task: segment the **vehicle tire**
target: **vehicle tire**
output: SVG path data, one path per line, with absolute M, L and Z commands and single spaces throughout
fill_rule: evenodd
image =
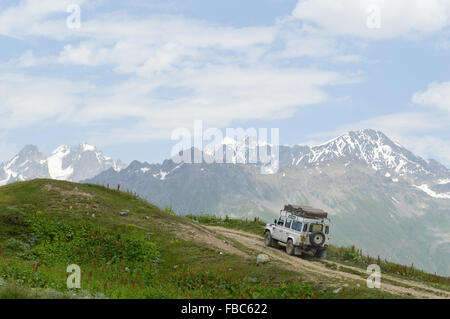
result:
M 325 240 L 325 234 L 320 231 L 317 231 L 312 233 L 311 234 L 309 238 L 310 238 L 310 242 L 312 246 L 316 247 L 320 247 L 324 244 Z
M 286 253 L 289 255 L 294 255 L 295 249 L 295 247 L 294 247 L 292 239 L 289 239 L 286 245 Z
M 276 247 L 277 243 L 277 241 L 272 238 L 270 231 L 266 231 L 264 235 L 264 242 L 266 246 L 271 247 Z

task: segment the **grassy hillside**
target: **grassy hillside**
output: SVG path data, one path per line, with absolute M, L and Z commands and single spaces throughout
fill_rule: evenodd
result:
M 335 294 L 336 282 L 309 280 L 273 261 L 261 266 L 256 265 L 256 254 L 247 259 L 214 246 L 207 240 L 195 240 L 195 234 L 206 235 L 199 221 L 174 215 L 169 209 L 162 210 L 133 195 L 95 185 L 79 184 L 50 180 L 33 180 L 0 187 L 0 298 L 325 298 L 388 298 L 397 296 L 351 283 L 344 294 Z M 68 290 L 66 284 L 66 269 L 69 264 L 78 264 L 81 269 L 81 289 Z M 260 223 L 227 220 L 225 224 L 257 234 L 262 227 Z M 240 249 L 239 243 L 231 243 L 234 249 Z M 213 240 L 226 241 L 219 236 Z

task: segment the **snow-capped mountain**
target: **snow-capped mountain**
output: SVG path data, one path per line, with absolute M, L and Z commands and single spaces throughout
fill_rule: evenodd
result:
M 120 161 L 116 161 L 104 156 L 102 152 L 97 150 L 94 146 L 83 143 L 73 147 L 65 145 L 59 146 L 47 157 L 40 153 L 36 146 L 29 145 L 24 148 L 6 164 L 0 164 L 0 185 L 4 185 L 16 181 L 23 181 L 38 178 L 49 178 L 61 180 L 78 181 L 93 177 L 110 168 L 116 171 L 118 171 L 125 167 Z
M 293 153 L 291 165 L 317 165 L 324 162 L 339 161 L 347 161 L 348 164 L 354 161 L 362 161 L 374 170 L 406 177 L 428 176 L 432 178 L 438 176 L 442 173 L 448 173 L 447 169 L 441 165 L 431 165 L 426 161 L 415 155 L 399 144 L 391 140 L 381 132 L 367 129 L 355 132 L 349 132 L 330 141 L 323 144 L 311 147 L 300 147 L 299 153 Z
M 380 131 L 366 129 L 347 133 L 317 146 L 297 145 L 292 147 L 280 145 L 276 151 L 273 145 L 261 142 L 254 139 L 245 138 L 237 140 L 229 137 L 225 138 L 222 143 L 204 151 L 204 157 L 209 164 L 218 158 L 222 159 L 222 163 L 254 165 L 266 174 L 275 174 L 279 169 L 284 170 L 294 167 L 303 168 L 314 168 L 319 169 L 324 166 L 334 165 L 348 167 L 354 165 L 363 165 L 376 171 L 378 175 L 388 178 L 393 182 L 404 182 L 424 192 L 430 196 L 437 198 L 450 199 L 450 172 L 446 167 L 434 160 L 426 160 L 414 154 L 398 143 L 390 139 Z M 265 154 L 266 159 L 265 165 L 261 160 L 261 154 Z M 171 172 L 162 170 L 161 173 L 164 177 Z
M 414 154 L 398 143 L 390 139 L 380 131 L 366 129 L 347 133 L 317 146 L 297 145 L 292 147 L 286 146 L 279 146 L 279 169 L 284 170 L 294 167 L 303 168 L 314 168 L 319 169 L 324 166 L 337 165 L 349 166 L 361 164 L 376 171 L 379 175 L 389 178 L 394 182 L 404 182 L 423 191 L 430 196 L 437 198 L 450 198 L 450 172 L 446 167 L 434 160 L 425 160 Z M 270 165 L 263 165 L 258 154 L 265 153 L 274 160 L 277 152 L 273 149 L 273 145 L 260 143 L 254 140 L 250 142 L 248 139 L 236 140 L 227 137 L 222 144 L 217 145 L 212 151 L 205 151 L 205 156 L 214 157 L 214 152 L 220 150 L 223 157 L 223 162 L 237 164 L 253 164 L 258 167 L 266 168 Z M 277 170 L 265 170 L 266 174 L 275 174 Z M 250 159 L 257 158 L 256 162 Z
M 339 164 L 344 164 L 345 167 L 361 163 L 374 170 L 378 174 L 390 179 L 394 182 L 405 182 L 422 190 L 430 196 L 438 198 L 450 198 L 450 170 L 435 160 L 425 160 L 415 155 L 400 144 L 393 141 L 381 132 L 367 129 L 354 132 L 349 132 L 330 141 L 316 146 L 295 146 L 288 151 L 284 152 L 284 156 L 288 156 L 290 161 L 285 158 L 281 161 L 287 166 L 312 167 L 319 168 L 324 165 Z
M 119 172 L 110 168 L 87 182 L 114 186 L 121 183 L 121 188 L 135 192 L 160 207 L 170 206 L 177 212 L 183 214 L 204 213 L 237 217 L 248 217 L 259 216 L 268 221 L 272 220 L 286 203 L 310 205 L 324 209 L 330 213 L 333 227 L 333 243 L 340 245 L 349 245 L 357 243 L 360 248 L 374 256 L 380 256 L 407 264 L 412 263 L 429 271 L 450 275 L 450 241 L 448 237 L 450 230 L 450 173 L 446 167 L 433 160 L 425 160 L 412 153 L 380 132 L 372 130 L 349 132 L 326 143 L 314 146 L 299 145 L 291 146 L 279 146 L 279 169 L 269 174 L 261 174 L 261 163 L 249 165 L 248 157 L 253 145 L 245 151 L 245 143 L 227 140 L 217 147 L 230 152 L 231 164 L 210 163 L 206 160 L 198 164 L 177 163 L 169 159 L 160 164 L 151 164 L 135 161 Z M 210 149 L 205 154 L 210 157 L 214 155 Z
M 450 170 L 435 160 L 425 160 L 414 154 L 398 143 L 390 139 L 380 131 L 366 129 L 347 133 L 322 144 L 314 146 L 301 145 L 289 146 L 279 146 L 276 152 L 273 145 L 248 139 L 234 140 L 227 136 L 222 143 L 214 146 L 203 153 L 194 148 L 185 151 L 190 153 L 188 162 L 175 162 L 171 159 L 165 161 L 161 164 L 151 164 L 135 161 L 122 171 L 122 175 L 150 177 L 159 180 L 165 180 L 172 177 L 174 172 L 184 165 L 184 169 L 190 169 L 196 158 L 201 158 L 202 173 L 214 166 L 226 165 L 230 168 L 238 169 L 242 165 L 260 169 L 269 165 L 260 162 L 261 153 L 267 154 L 272 160 L 279 152 L 278 170 L 266 170 L 264 174 L 276 175 L 282 173 L 284 177 L 287 171 L 313 169 L 320 171 L 328 167 L 339 168 L 346 170 L 351 170 L 357 166 L 372 170 L 376 175 L 395 183 L 403 183 L 432 197 L 442 199 L 450 199 Z M 221 164 L 214 163 L 217 158 L 221 158 Z M 54 175 L 63 174 L 56 169 Z M 65 153 L 61 149 L 58 153 Z M 184 158 L 181 151 L 180 158 Z M 217 152 L 221 153 L 217 157 Z

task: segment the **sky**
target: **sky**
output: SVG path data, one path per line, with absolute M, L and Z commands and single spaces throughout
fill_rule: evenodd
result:
M 318 144 L 351 130 L 369 128 L 379 130 L 423 158 L 434 158 L 450 168 L 450 0 L 229 0 L 225 1 L 209 0 L 0 0 L 0 161 L 7 161 L 25 145 L 34 143 L 46 155 L 61 144 L 75 145 L 83 141 L 95 145 L 107 155 L 128 163 L 134 160 L 157 162 L 169 157 L 174 143 L 170 134 L 177 128 L 192 129 L 195 120 L 202 120 L 205 127 L 230 128 L 279 128 L 280 144 Z

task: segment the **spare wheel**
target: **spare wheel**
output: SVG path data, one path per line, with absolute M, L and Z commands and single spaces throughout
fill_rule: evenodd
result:
M 320 231 L 317 231 L 310 234 L 310 241 L 311 245 L 316 246 L 314 247 L 319 247 L 323 245 L 325 241 L 325 237 L 324 233 Z

